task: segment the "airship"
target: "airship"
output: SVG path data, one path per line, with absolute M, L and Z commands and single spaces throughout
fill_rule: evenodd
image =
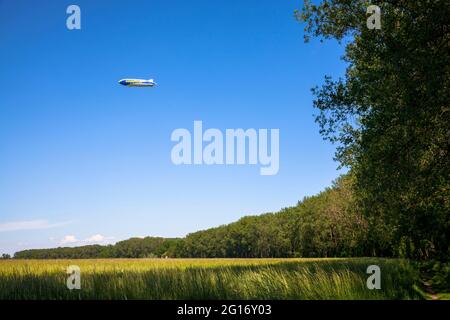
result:
M 120 79 L 118 83 L 125 86 L 132 87 L 152 87 L 156 85 L 156 82 L 152 79 L 147 79 L 149 80 L 143 79 Z

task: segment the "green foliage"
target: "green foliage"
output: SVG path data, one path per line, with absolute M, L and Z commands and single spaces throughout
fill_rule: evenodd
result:
M 297 18 L 305 23 L 306 38 L 312 37 L 331 38 L 347 41 L 344 59 L 348 65 L 344 79 L 333 80 L 327 76 L 322 87 L 313 90 L 316 96 L 314 105 L 320 111 L 316 119 L 325 138 L 337 144 L 336 158 L 345 166 L 350 167 L 355 177 L 355 201 L 369 223 L 368 244 L 377 255 L 402 255 L 419 259 L 437 258 L 443 260 L 448 259 L 450 236 L 450 109 L 449 104 L 450 82 L 449 28 L 450 4 L 447 0 L 420 1 L 410 0 L 380 2 L 382 30 L 369 30 L 366 25 L 366 11 L 369 1 L 355 0 L 325 0 L 317 6 L 306 0 L 301 12 L 297 12 Z
M 102 245 L 93 245 L 77 247 L 63 247 L 51 249 L 36 249 L 20 251 L 15 253 L 14 258 L 19 259 L 79 259 L 102 258 L 134 258 L 157 257 L 162 257 L 168 255 L 170 249 L 177 241 L 177 239 L 154 237 L 147 237 L 143 238 L 133 238 L 123 241 L 118 242 L 114 245 L 100 246 Z
M 245 217 L 234 223 L 190 234 L 186 237 L 177 252 L 177 256 L 184 257 L 206 258 L 223 257 L 255 258 L 268 257 L 338 257 L 367 255 L 371 253 L 365 244 L 367 224 L 363 217 L 357 213 L 353 204 L 351 176 L 345 176 L 338 179 L 331 188 L 327 189 L 316 196 L 305 198 L 294 207 L 284 209 L 276 214 L 270 213 L 259 216 L 253 216 Z
M 445 263 L 438 261 L 426 261 L 428 262 L 423 262 L 419 264 L 419 268 L 421 272 L 427 280 L 429 280 L 430 284 L 435 290 L 439 290 L 440 293 L 450 293 L 450 263 Z
M 127 258 L 131 258 L 158 257 L 162 257 L 168 254 L 168 249 L 176 243 L 177 239 L 172 239 L 157 237 L 146 237 L 144 238 L 133 238 L 123 241 L 116 243 L 113 251 L 114 257 Z
M 349 175 L 337 179 L 332 187 L 315 196 L 305 198 L 297 206 L 285 209 L 277 213 L 269 213 L 258 216 L 248 216 L 230 224 L 189 234 L 184 239 L 169 239 L 153 237 L 139 238 L 133 238 L 107 246 L 85 246 L 73 248 L 66 248 L 27 250 L 15 253 L 15 258 L 27 259 L 128 258 L 163 257 L 226 258 L 331 257 L 344 257 L 370 255 L 371 251 L 367 244 L 367 223 L 357 210 L 353 202 L 353 178 Z

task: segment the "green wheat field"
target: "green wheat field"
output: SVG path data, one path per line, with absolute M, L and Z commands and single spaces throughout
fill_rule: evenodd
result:
M 8 260 L 0 261 L 0 299 L 49 299 L 53 300 L 78 299 L 422 299 L 418 286 L 419 276 L 416 271 L 407 261 L 393 259 L 351 258 L 349 259 L 107 259 L 85 260 Z M 374 264 L 381 267 L 381 290 L 369 290 L 366 285 L 367 277 L 366 270 L 368 266 Z M 81 290 L 69 290 L 66 285 L 68 275 L 66 271 L 69 265 L 78 265 L 81 271 Z

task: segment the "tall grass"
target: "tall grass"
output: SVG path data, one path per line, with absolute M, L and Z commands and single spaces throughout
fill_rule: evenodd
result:
M 414 288 L 418 279 L 417 272 L 404 260 L 354 258 L 352 259 L 169 259 L 165 260 L 151 259 L 60 260 L 20 260 L 0 261 L 0 299 L 417 299 L 421 297 Z M 366 286 L 366 267 L 372 264 L 380 265 L 382 285 L 381 290 L 369 290 Z M 67 275 L 66 268 L 70 265 L 78 265 L 81 270 L 81 290 L 68 290 L 66 286 Z

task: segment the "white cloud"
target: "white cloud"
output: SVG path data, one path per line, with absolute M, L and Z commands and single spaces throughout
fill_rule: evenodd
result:
M 82 240 L 78 240 L 74 235 L 66 235 L 60 242 L 61 245 L 70 244 L 76 244 L 80 245 L 87 244 L 105 244 L 111 242 L 110 240 L 114 239 L 114 237 L 107 237 L 100 234 L 96 234 Z
M 109 237 L 101 235 L 102 234 L 97 234 L 93 235 L 84 240 L 83 241 L 87 243 L 91 243 L 104 244 L 111 243 L 114 238 L 114 237 L 109 236 Z
M 78 242 L 78 239 L 73 235 L 66 235 L 60 242 L 61 245 L 74 243 Z
M 31 230 L 35 230 L 52 228 L 62 226 L 67 224 L 71 222 L 52 223 L 54 224 L 49 223 L 47 220 L 31 220 L 27 221 L 17 221 L 2 223 L 0 223 L 0 232 L 14 231 Z
M 91 236 L 84 240 L 86 242 L 104 242 L 107 238 L 100 234 L 98 234 Z

